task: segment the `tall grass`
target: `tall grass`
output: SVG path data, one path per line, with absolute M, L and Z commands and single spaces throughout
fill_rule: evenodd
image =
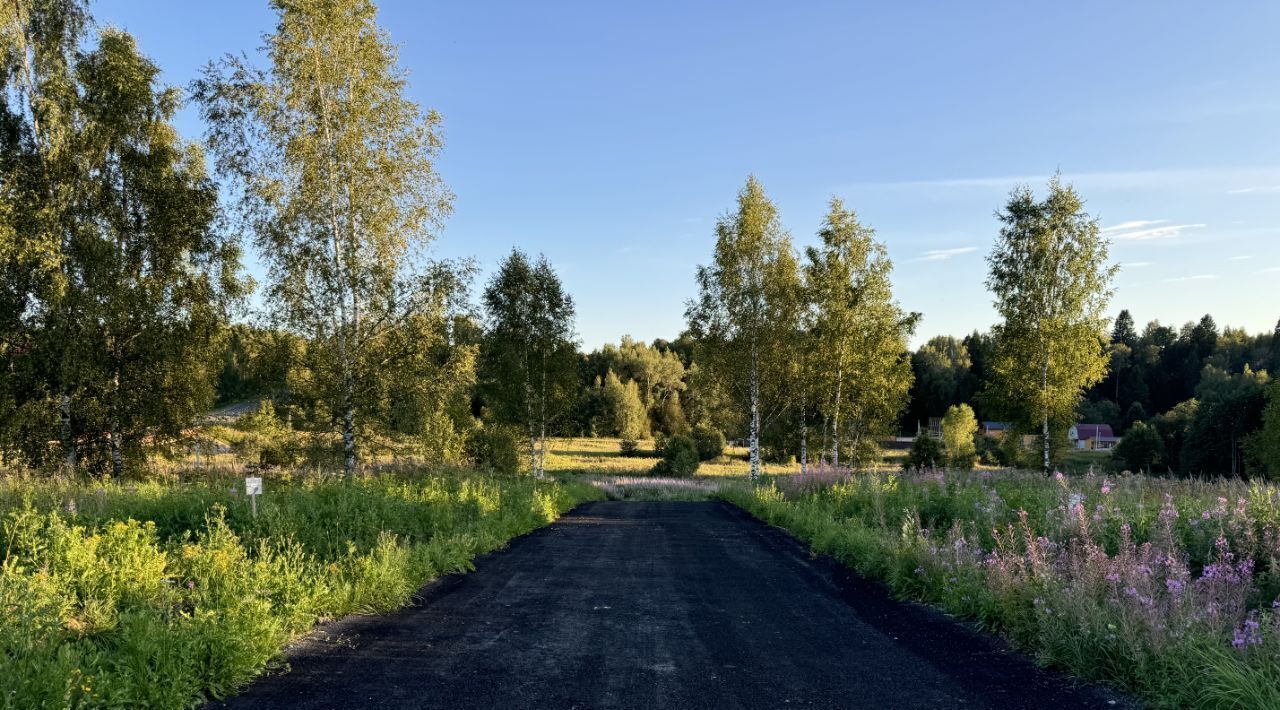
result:
M 897 594 L 933 603 L 1005 635 L 1046 662 L 1084 677 L 1108 681 L 1130 690 L 1156 707 L 1280 708 L 1280 615 L 1273 610 L 1280 587 L 1280 492 L 1273 486 L 1231 482 L 1176 481 L 1138 476 L 1042 476 L 1022 471 L 828 475 L 754 488 L 725 488 L 718 494 L 768 522 L 784 527 L 865 575 L 885 580 Z
M 0 707 L 180 707 L 233 692 L 260 672 L 288 641 L 326 617 L 387 611 L 406 604 L 423 582 L 442 574 L 470 569 L 472 557 L 552 520 L 579 501 L 600 496 L 591 486 L 464 475 L 404 475 L 348 479 L 314 476 L 270 479 L 255 518 L 239 489 L 240 479 L 215 478 L 187 484 L 133 483 L 80 484 L 42 479 L 0 478 L 0 684 Z

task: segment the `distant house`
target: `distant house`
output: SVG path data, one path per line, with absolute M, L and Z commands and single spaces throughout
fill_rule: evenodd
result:
M 1071 427 L 1068 434 L 1072 447 L 1081 450 L 1110 450 L 1119 442 L 1120 438 L 1115 436 L 1111 426 L 1106 424 L 1082 424 Z
M 1011 423 L 1005 422 L 985 421 L 980 424 L 980 433 L 985 436 L 992 438 L 999 439 L 1003 438 L 1005 434 L 1011 427 Z

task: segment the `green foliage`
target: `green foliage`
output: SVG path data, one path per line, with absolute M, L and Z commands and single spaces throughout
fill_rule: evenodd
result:
M 629 439 L 623 438 L 619 444 L 619 452 L 622 457 L 636 457 L 642 454 L 640 453 L 639 442 L 634 439 Z
M 682 477 L 691 476 L 697 472 L 700 462 L 698 450 L 695 443 L 690 437 L 682 436 L 676 436 L 666 439 L 660 451 L 662 458 L 654 467 L 654 473 L 658 475 Z
M 902 465 L 904 469 L 932 469 L 942 467 L 946 462 L 946 457 L 940 442 L 927 434 L 923 434 L 915 438 Z
M 1157 467 L 1164 465 L 1166 456 L 1163 440 L 1156 428 L 1143 422 L 1136 422 L 1125 435 L 1113 451 L 1112 457 L 1127 470 L 1153 472 L 1157 471 Z
M 752 176 L 737 196 L 737 210 L 722 217 L 716 224 L 716 243 L 711 264 L 697 267 L 698 294 L 686 311 L 691 334 L 698 342 L 698 357 L 704 373 L 744 416 L 748 427 L 750 470 L 753 480 L 760 475 L 759 438 L 766 413 L 780 411 L 787 395 L 768 389 L 782 382 L 781 374 L 787 370 L 788 339 L 794 335 L 790 328 L 797 305 L 798 274 L 789 236 L 781 226 L 776 207 L 768 198 L 761 183 Z
M 1230 481 L 1183 481 L 1136 475 L 1107 481 L 1092 475 L 1054 478 L 1028 472 L 869 473 L 812 491 L 787 486 L 723 487 L 717 495 L 811 543 L 813 553 L 831 556 L 866 577 L 883 580 L 896 595 L 929 603 L 998 633 L 1049 665 L 1123 688 L 1154 708 L 1280 708 L 1274 645 L 1280 637 L 1280 617 L 1269 607 L 1277 592 L 1271 528 L 1280 517 L 1280 496 L 1274 486 Z M 1062 514 L 1078 501 L 1081 513 Z
M 606 373 L 602 389 L 604 429 L 607 436 L 616 436 L 631 440 L 643 438 L 648 434 L 647 428 L 649 422 L 644 403 L 642 402 L 637 384 L 634 380 L 628 380 L 625 384 L 611 371 Z
M 892 264 L 884 245 L 876 240 L 874 230 L 860 223 L 855 212 L 846 208 L 841 200 L 833 198 L 819 233 L 820 245 L 806 249 L 804 276 L 806 295 L 814 311 L 812 326 L 817 340 L 810 365 L 816 370 L 815 405 L 830 426 L 831 458 L 838 464 L 842 456 L 851 463 L 862 466 L 879 458 L 878 440 L 892 434 L 906 403 L 913 379 L 910 359 L 904 355 L 920 315 L 904 312 L 893 297 L 891 280 Z
M 521 470 L 521 438 L 519 432 L 512 427 L 491 423 L 486 423 L 475 427 L 469 432 L 466 444 L 466 455 L 470 462 L 479 469 L 513 476 Z
M 1273 378 L 1266 392 L 1267 403 L 1262 416 L 1262 427 L 1248 438 L 1245 446 L 1250 462 L 1250 471 L 1274 480 L 1280 479 L 1280 378 Z
M 469 570 L 472 557 L 550 521 L 579 501 L 599 495 L 587 485 L 569 487 L 522 478 L 493 479 L 419 474 L 340 480 L 331 477 L 269 478 L 255 518 L 231 478 L 175 487 L 151 484 L 128 488 L 109 482 L 89 488 L 47 481 L 0 480 L 0 549 L 7 550 L 0 572 L 0 677 L 5 679 L 5 703 L 13 707 L 184 707 L 234 692 L 262 671 L 288 641 L 307 630 L 319 617 L 385 612 L 403 605 L 426 580 L 442 574 Z M 76 513 L 64 513 L 68 499 L 79 501 Z
M 311 383 L 343 437 L 344 467 L 351 474 L 358 466 L 360 420 L 381 407 L 386 375 L 403 372 L 395 367 L 409 352 L 402 345 L 415 342 L 413 334 L 399 331 L 417 317 L 436 322 L 453 304 L 471 266 L 428 263 L 422 255 L 452 201 L 433 165 L 442 145 L 439 114 L 423 110 L 408 97 L 395 46 L 377 23 L 375 4 L 369 0 L 306 0 L 272 3 L 279 16 L 275 32 L 265 39 L 271 69 L 262 72 L 234 56 L 210 67 L 192 86 L 209 128 L 207 135 L 230 193 L 239 198 L 244 230 L 252 235 L 269 268 L 268 299 L 281 324 L 307 337 Z
M 975 437 L 978 431 L 978 425 L 972 409 L 966 404 L 960 404 L 948 408 L 942 422 L 942 441 L 948 467 L 960 469 L 972 469 L 975 463 L 976 455 Z
M 1003 225 L 995 248 L 988 258 L 990 274 L 986 284 L 993 293 L 1002 322 L 993 329 L 996 343 L 989 394 L 1022 425 L 1038 428 L 1044 435 L 1070 424 L 1084 389 L 1100 381 L 1106 373 L 1108 356 L 1103 347 L 1105 335 L 1105 309 L 1111 295 L 1110 286 L 1117 267 L 1108 264 L 1108 240 L 1100 234 L 1096 220 L 1083 211 L 1083 202 L 1072 187 L 1064 185 L 1054 176 L 1046 199 L 1037 201 L 1029 188 L 1015 189 L 999 218 Z M 1043 436 L 1043 466 L 1047 472 L 1051 462 L 1050 437 Z
M 716 459 L 723 455 L 727 444 L 724 434 L 718 430 L 705 425 L 701 424 L 693 428 L 691 435 L 698 453 L 699 461 L 708 461 Z
M 233 448 L 246 458 L 263 466 L 293 466 L 299 461 L 302 447 L 291 430 L 280 421 L 270 400 L 264 399 L 256 413 L 245 416 L 236 422 L 236 428 L 247 435 L 233 444 Z
M 1223 372 L 1212 366 L 1206 366 L 1204 376 L 1197 390 L 1199 404 L 1187 430 L 1185 443 L 1181 451 L 1181 471 L 1184 475 L 1225 474 L 1237 475 L 1244 472 L 1244 444 L 1249 435 L 1260 427 L 1266 401 L 1265 388 L 1269 378 L 1265 372 L 1254 372 L 1246 364 L 1242 373 L 1233 375 Z
M 478 390 L 490 417 L 497 422 L 524 428 L 531 441 L 536 440 L 545 447 L 545 438 L 571 410 L 577 395 L 576 351 L 572 340 L 573 332 L 574 304 L 545 256 L 532 261 L 517 248 L 504 260 L 485 288 L 483 299 L 487 320 L 480 356 Z M 542 451 L 531 451 L 531 466 L 536 476 L 543 472 Z

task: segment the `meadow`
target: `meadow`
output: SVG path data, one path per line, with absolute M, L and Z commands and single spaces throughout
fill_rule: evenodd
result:
M 577 503 L 602 495 L 587 484 L 477 475 L 463 470 L 428 473 L 407 470 L 352 478 L 279 472 L 268 477 L 255 516 L 241 489 L 244 479 L 207 473 L 147 482 L 76 482 L 58 478 L 0 477 L 0 610 L 0 678 L 4 679 L 1 708 L 181 707 L 234 692 L 274 661 L 284 646 L 319 621 L 355 613 L 380 613 L 410 603 L 415 592 L 434 576 L 469 570 L 474 556 L 501 546 L 509 539 L 550 522 Z
M 1206 481 L 1166 479 L 1137 475 L 1045 475 L 1018 471 L 849 472 L 819 467 L 806 476 L 777 477 L 757 488 L 725 487 L 718 495 L 809 542 L 816 553 L 829 554 L 862 575 L 883 580 L 899 596 L 931 603 L 1004 636 L 1045 663 L 1085 678 L 1110 682 L 1133 693 L 1155 708 L 1280 708 L 1280 581 L 1280 491 L 1273 485 L 1230 480 Z

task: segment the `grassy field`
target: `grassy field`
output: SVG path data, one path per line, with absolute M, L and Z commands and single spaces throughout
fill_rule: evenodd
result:
M 639 450 L 642 455 L 627 457 L 620 454 L 621 441 L 616 438 L 562 438 L 549 441 L 546 469 L 550 473 L 573 474 L 648 475 L 659 460 L 652 440 L 641 441 Z M 745 478 L 749 472 L 748 453 L 746 447 L 728 447 L 722 457 L 701 463 L 697 477 L 730 477 Z M 762 462 L 762 472 L 767 475 L 788 475 L 800 472 L 798 463 L 781 464 Z M 887 451 L 882 465 L 886 468 L 898 468 L 905 451 Z
M 469 569 L 471 558 L 552 520 L 577 503 L 604 494 L 584 483 L 479 476 L 460 471 L 428 474 L 410 471 L 355 479 L 277 474 L 267 480 L 256 517 L 241 492 L 242 478 L 187 476 L 187 480 L 145 483 L 75 482 L 43 478 L 0 477 L 0 608 L 5 611 L 0 623 L 0 708 L 184 707 L 203 698 L 228 694 L 260 673 L 287 642 L 323 618 L 388 611 L 407 603 L 424 582 L 439 575 Z
M 1055 476 L 1013 471 L 854 474 L 820 469 L 807 476 L 778 477 L 762 488 L 728 487 L 718 494 L 762 519 L 785 528 L 863 574 L 886 581 L 900 596 L 927 601 L 1003 634 L 1044 661 L 1083 677 L 1113 682 L 1158 708 L 1280 708 L 1280 575 L 1280 491 L 1274 486 L 1235 481 L 1187 481 L 1138 476 Z

